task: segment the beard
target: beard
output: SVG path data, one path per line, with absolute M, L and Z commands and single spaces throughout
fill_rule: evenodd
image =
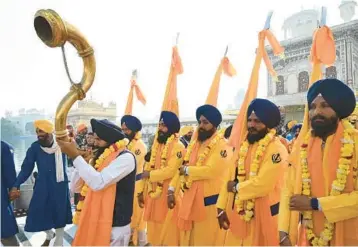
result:
M 337 116 L 335 116 L 328 118 L 325 117 L 320 115 L 315 115 L 311 120 L 311 125 L 313 134 L 318 137 L 323 138 L 324 138 L 335 132 L 336 128 L 337 130 L 338 122 L 339 120 Z M 323 121 L 320 122 L 316 122 L 318 119 Z
M 126 137 L 127 137 L 129 141 L 132 141 L 134 138 L 136 134 L 136 133 L 132 131 L 131 133 L 127 135 L 126 133 Z
M 198 135 L 197 139 L 199 142 L 203 142 L 208 139 L 214 134 L 215 130 L 214 128 L 210 130 L 206 131 L 206 130 L 200 128 L 198 132 Z
M 268 132 L 268 129 L 266 128 L 263 129 L 258 131 L 254 128 L 248 128 L 247 141 L 248 139 L 249 144 L 253 144 L 258 141 L 265 137 Z M 252 131 L 256 131 L 256 133 L 251 133 Z
M 162 144 L 166 143 L 167 139 L 171 136 L 171 133 L 167 132 L 165 133 L 161 131 L 158 131 L 158 135 L 157 139 L 158 143 Z
M 53 143 L 53 139 L 50 139 L 52 138 L 48 135 L 42 137 L 38 137 L 38 141 L 40 145 L 40 146 L 45 147 L 51 147 Z

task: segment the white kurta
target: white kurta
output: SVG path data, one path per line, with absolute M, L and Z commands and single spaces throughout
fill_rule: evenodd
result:
M 100 172 L 97 171 L 90 165 L 84 160 L 82 156 L 78 156 L 73 162 L 75 169 L 72 175 L 70 186 L 70 190 L 74 193 L 80 193 L 84 182 L 94 191 L 102 190 L 109 185 L 117 183 L 131 173 L 135 168 L 135 159 L 133 155 L 129 153 L 124 153 L 111 162 L 109 165 Z M 128 246 L 131 234 L 130 224 L 120 227 L 113 227 L 111 234 L 111 246 Z

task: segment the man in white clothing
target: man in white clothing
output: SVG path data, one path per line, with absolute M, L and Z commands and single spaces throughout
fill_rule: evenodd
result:
M 95 145 L 99 149 L 90 165 L 80 156 L 75 143 L 58 140 L 58 143 L 61 148 L 62 152 L 66 153 L 72 160 L 75 168 L 71 182 L 71 190 L 77 193 L 81 193 L 79 204 L 80 209 L 76 212 L 78 219 L 78 229 L 74 240 L 72 246 L 92 246 L 96 245 L 127 246 L 130 238 L 131 232 L 130 226 L 133 209 L 133 200 L 135 184 L 136 168 L 136 163 L 134 155 L 125 148 L 128 143 L 125 135 L 119 127 L 107 120 L 101 120 L 91 119 L 91 125 L 94 133 Z

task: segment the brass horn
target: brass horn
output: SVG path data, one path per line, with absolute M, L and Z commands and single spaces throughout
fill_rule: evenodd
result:
M 96 66 L 94 52 L 84 36 L 72 25 L 62 20 L 62 18 L 54 11 L 50 9 L 42 9 L 36 12 L 34 20 L 34 27 L 39 38 L 48 46 L 52 48 L 55 47 L 62 47 L 62 51 L 64 52 L 64 46 L 67 41 L 75 47 L 83 61 L 84 69 L 83 75 L 81 81 L 78 83 L 73 83 L 69 75 L 66 60 L 64 54 L 64 59 L 66 70 L 72 85 L 69 92 L 62 99 L 57 108 L 55 118 L 55 134 L 57 138 L 68 139 L 67 135 L 66 124 L 68 112 L 77 100 L 82 100 L 85 98 L 86 94 L 91 87 L 95 78 Z

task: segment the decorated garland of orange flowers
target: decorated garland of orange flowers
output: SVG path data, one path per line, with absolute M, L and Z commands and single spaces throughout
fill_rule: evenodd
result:
M 350 171 L 350 164 L 351 164 L 354 151 L 354 146 L 352 138 L 353 132 L 354 134 L 354 129 L 348 121 L 342 120 L 344 128 L 342 143 L 343 145 L 341 149 L 338 167 L 336 175 L 336 179 L 333 181 L 330 193 L 330 196 L 340 195 L 344 189 L 346 185 L 347 180 L 347 176 Z M 313 229 L 313 211 L 304 211 L 303 214 L 304 223 L 306 230 L 306 237 L 310 242 L 313 246 L 327 246 L 332 238 L 334 229 L 334 223 L 330 223 L 325 219 L 324 229 L 318 237 L 314 234 Z M 311 134 L 310 130 L 305 137 L 304 141 L 301 147 L 300 153 L 302 174 L 302 194 L 311 197 L 311 182 L 307 158 L 308 157 L 307 150 L 308 145 Z
M 265 153 L 266 149 L 269 144 L 273 139 L 275 137 L 276 131 L 275 129 L 271 129 L 264 138 L 259 141 L 257 149 L 255 153 L 253 162 L 250 165 L 250 171 L 249 178 L 251 179 L 257 176 L 259 169 L 260 164 Z M 246 208 L 244 205 L 244 201 L 240 200 L 237 193 L 235 199 L 235 204 L 237 208 L 237 211 L 242 219 L 246 222 L 250 221 L 254 215 L 255 199 L 251 199 L 246 201 Z M 237 162 L 238 172 L 237 179 L 239 182 L 239 184 L 246 180 L 245 161 L 248 151 L 249 143 L 246 139 L 241 146 L 239 150 L 239 158 Z
M 202 153 L 200 153 L 197 161 L 195 165 L 196 166 L 201 166 L 205 163 L 204 162 L 209 154 L 219 142 L 223 138 L 223 134 L 219 133 L 210 141 L 210 143 L 206 147 Z M 181 186 L 181 188 L 183 191 L 190 188 L 193 182 L 190 176 L 180 176 Z M 184 163 L 188 163 L 190 159 L 190 158 L 193 148 L 197 142 L 197 140 L 192 140 L 188 146 L 186 154 L 184 158 Z
M 167 141 L 163 150 L 161 154 L 161 159 L 160 168 L 162 168 L 167 164 L 168 158 L 168 151 L 171 144 L 174 140 L 175 142 L 179 139 L 177 134 L 172 134 L 167 140 Z M 153 191 L 153 187 L 152 183 L 148 180 L 148 195 L 152 198 L 154 199 L 159 197 L 162 193 L 163 187 L 163 181 L 159 182 L 156 182 L 157 186 L 155 191 Z M 154 167 L 157 153 L 158 151 L 159 145 L 157 141 L 157 135 L 156 133 L 152 149 L 149 165 L 150 168 Z
M 104 151 L 101 155 L 96 161 L 94 165 L 94 167 L 97 171 L 101 167 L 104 161 L 116 150 L 125 148 L 128 144 L 128 139 L 123 139 L 119 141 L 111 145 L 111 146 L 104 150 Z M 73 223 L 77 225 L 79 221 L 81 212 L 82 209 L 84 204 L 84 200 L 87 194 L 89 188 L 87 184 L 84 184 L 81 190 L 80 194 L 84 199 L 79 201 L 76 208 L 75 214 L 73 217 Z

